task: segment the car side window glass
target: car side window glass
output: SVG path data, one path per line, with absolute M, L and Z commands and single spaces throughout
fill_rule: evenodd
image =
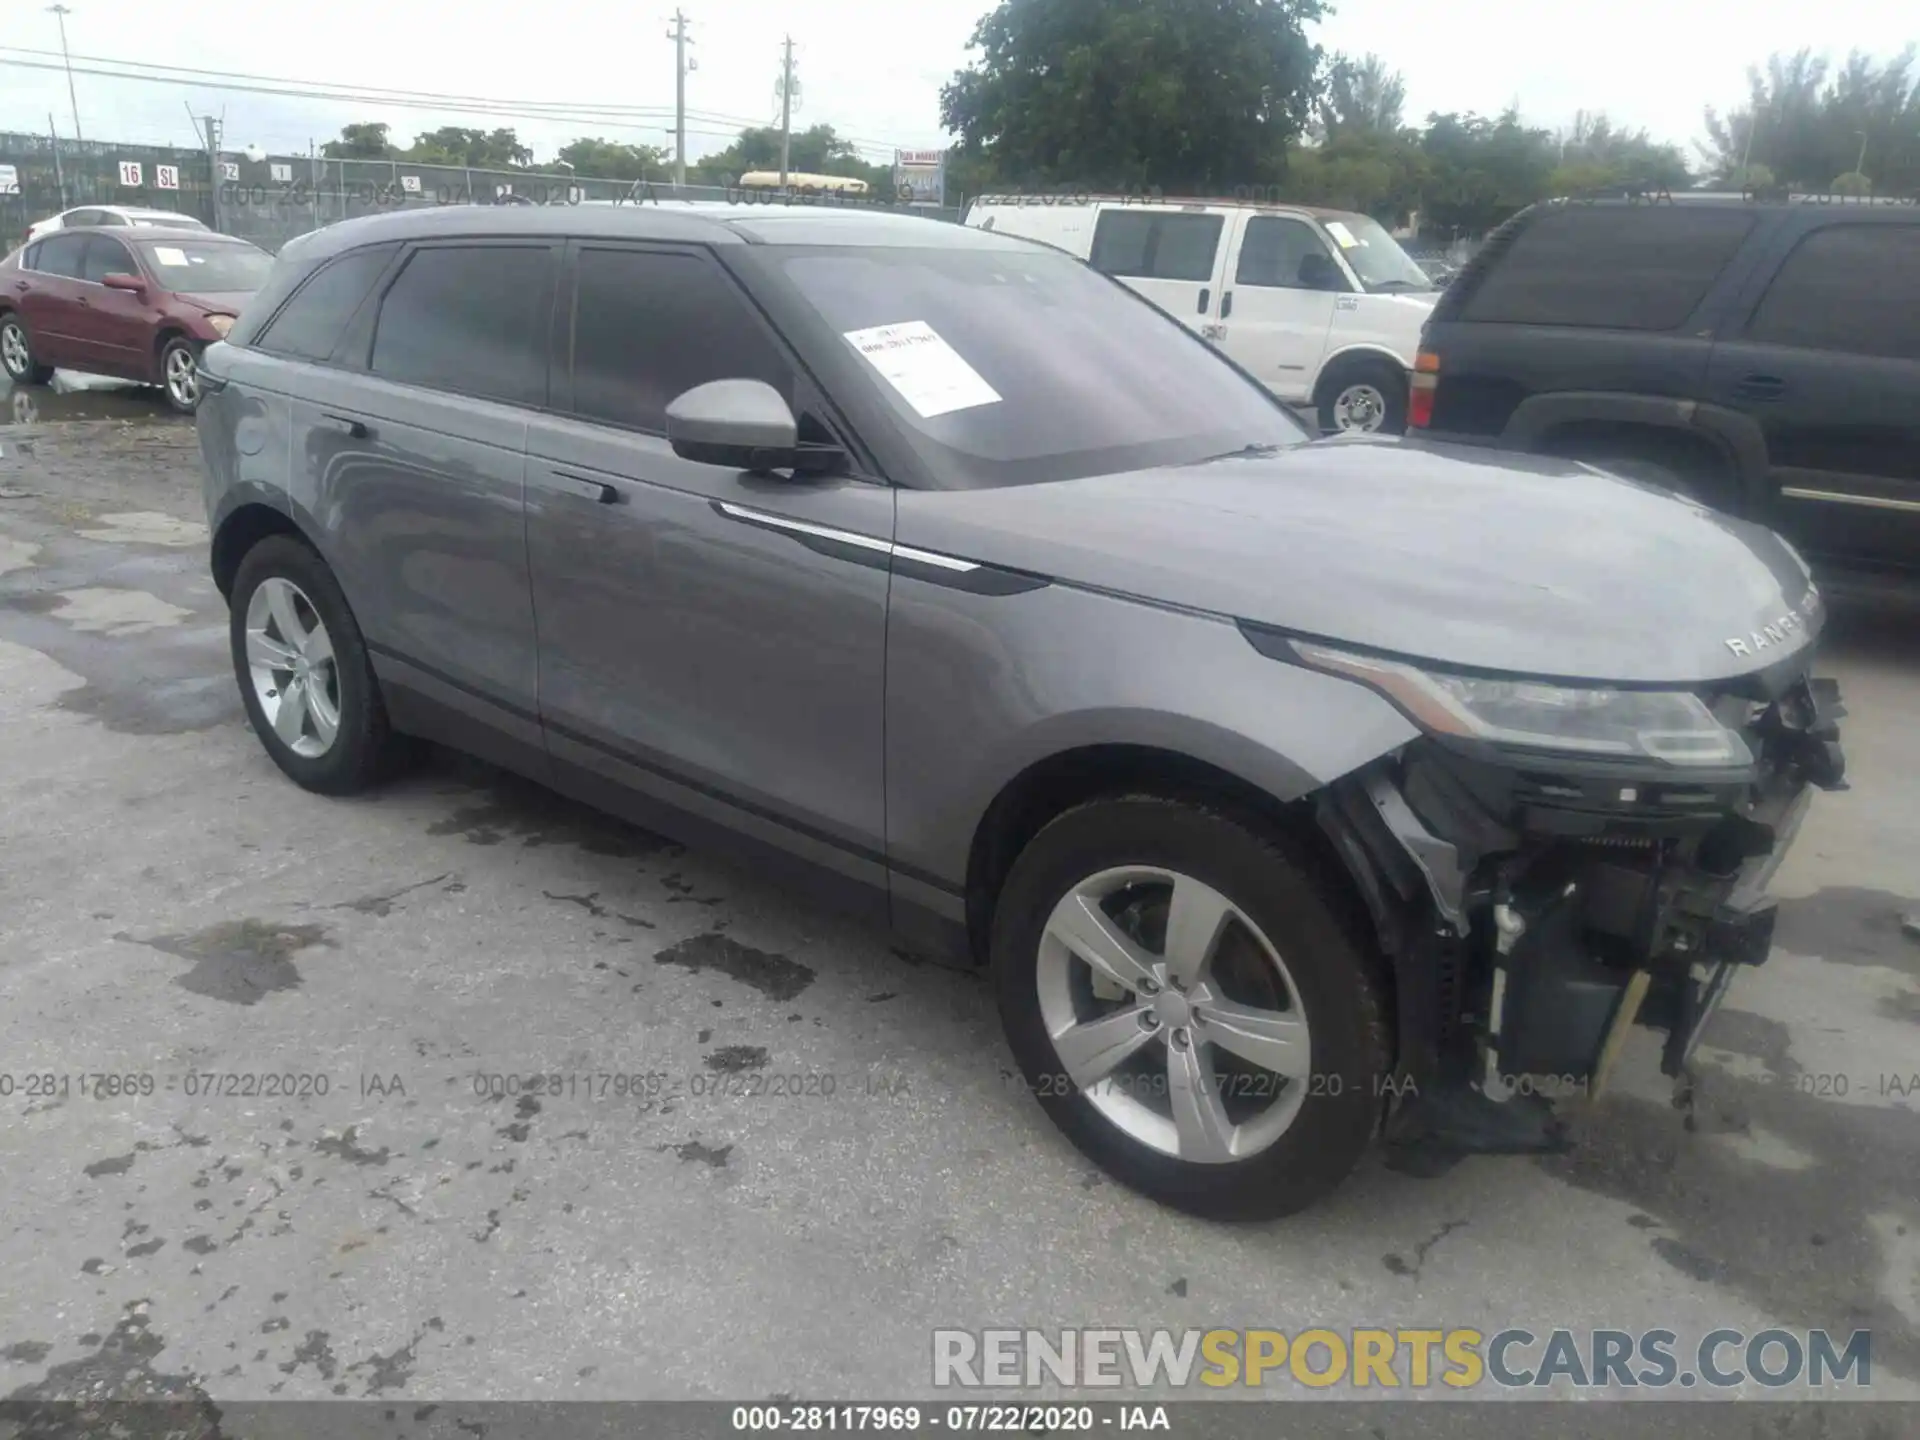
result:
M 324 361 L 332 355 L 346 328 L 375 285 L 392 257 L 393 246 L 349 252 L 328 262 L 306 280 L 253 342 L 255 348 L 291 358 Z
M 1166 279 L 1202 282 L 1210 281 L 1225 217 L 1211 214 L 1157 212 L 1114 208 L 1101 211 L 1095 230 L 1089 263 L 1100 272 L 1117 277 Z
M 108 227 L 126 227 L 130 222 L 123 216 L 114 212 L 102 211 L 97 213 L 98 217 L 94 223 Z
M 580 417 L 653 432 L 664 432 L 666 406 L 688 389 L 718 379 L 748 378 L 765 381 L 795 404 L 795 374 L 775 341 L 727 276 L 704 257 L 676 252 L 586 248 L 580 251 L 571 340 L 572 411 Z
M 110 238 L 96 235 L 89 238 L 82 265 L 81 279 L 98 283 L 109 273 L 124 273 L 139 274 L 138 269 L 124 245 Z
M 1817 229 L 1800 240 L 1777 272 L 1747 326 L 1746 339 L 1762 343 L 1920 361 L 1920 225 L 1842 224 Z
M 1526 223 L 1464 298 L 1459 317 L 1464 321 L 1653 331 L 1675 329 L 1692 313 L 1751 232 L 1757 215 L 1748 208 L 1693 204 L 1664 205 L 1573 205 L 1546 211 Z
M 1309 225 L 1299 220 L 1270 216 L 1249 217 L 1243 236 L 1235 277 L 1235 284 L 1258 287 L 1314 289 L 1302 280 L 1302 266 L 1309 256 L 1318 255 L 1332 264 L 1327 249 Z
M 544 404 L 551 250 L 543 245 L 434 246 L 416 251 L 384 294 L 376 324 L 370 370 L 381 378 L 515 404 Z
M 103 218 L 100 211 L 89 209 L 70 211 L 64 218 L 64 225 L 76 228 L 101 224 Z
M 89 236 L 83 235 L 56 235 L 42 242 L 37 269 L 46 274 L 79 279 Z

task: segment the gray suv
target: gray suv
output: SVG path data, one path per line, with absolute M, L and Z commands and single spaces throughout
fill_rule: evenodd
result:
M 248 715 L 274 762 L 306 789 L 340 795 L 374 783 L 419 736 L 465 749 L 662 832 L 735 847 L 891 924 L 914 946 L 990 966 L 1010 1045 L 1039 1105 L 1096 1162 L 1161 1201 L 1213 1217 L 1273 1216 L 1323 1196 L 1378 1139 L 1426 1162 L 1564 1144 L 1544 1093 L 1595 1092 L 1635 1023 L 1666 1032 L 1664 1068 L 1675 1077 L 1736 969 L 1767 957 L 1773 915 L 1764 893 L 1813 789 L 1841 784 L 1837 695 L 1808 671 L 1824 614 L 1800 557 L 1769 532 L 1578 464 L 1356 438 L 1314 442 L 1260 384 L 1132 292 L 1048 247 L 915 218 L 814 208 L 454 208 L 347 221 L 293 244 L 225 342 L 206 351 L 200 417 L 215 581 L 231 605 L 232 656 Z

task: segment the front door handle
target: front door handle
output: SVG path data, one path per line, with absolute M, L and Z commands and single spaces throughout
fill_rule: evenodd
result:
M 1210 287 L 1203 287 L 1199 292 L 1196 314 L 1207 314 L 1210 300 Z
M 333 414 L 323 414 L 321 418 L 330 427 L 341 431 L 355 439 L 365 439 L 371 437 L 371 429 L 362 421 L 351 417 Z
M 605 482 L 561 471 L 551 471 L 548 478 L 556 488 L 602 504 L 613 504 L 619 501 L 620 493 L 616 487 Z
M 23 279 L 15 282 L 15 290 L 24 294 L 30 287 L 29 282 Z
M 1220 318 L 1224 320 L 1230 317 L 1233 303 L 1233 295 L 1231 291 L 1223 292 L 1220 314 Z
M 1762 374 L 1750 374 L 1741 378 L 1734 387 L 1736 394 L 1744 398 L 1761 400 L 1776 399 L 1786 392 L 1786 383 L 1778 377 Z

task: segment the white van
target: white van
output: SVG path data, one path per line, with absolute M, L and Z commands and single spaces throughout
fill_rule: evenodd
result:
M 971 203 L 965 224 L 1044 242 L 1073 253 L 1151 300 L 1201 334 L 1288 403 L 1317 408 L 1322 429 L 1400 433 L 1406 426 L 1408 383 L 1422 327 L 1438 295 L 1433 283 L 1380 224 L 1364 215 L 1312 207 L 1253 205 L 1211 201 L 1143 201 L 1127 198 L 987 195 Z

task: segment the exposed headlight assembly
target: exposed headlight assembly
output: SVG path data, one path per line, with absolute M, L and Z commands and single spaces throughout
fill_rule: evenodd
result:
M 1387 696 L 1428 731 L 1441 735 L 1568 754 L 1653 760 L 1676 766 L 1725 768 L 1751 764 L 1753 757 L 1741 735 L 1723 725 L 1697 696 L 1685 691 L 1566 687 L 1537 681 L 1475 677 L 1445 673 L 1297 641 L 1292 648 L 1306 664 L 1363 682 Z
M 208 317 L 208 325 L 217 335 L 223 338 L 229 333 L 235 321 L 235 317 L 226 315 L 212 315 Z

